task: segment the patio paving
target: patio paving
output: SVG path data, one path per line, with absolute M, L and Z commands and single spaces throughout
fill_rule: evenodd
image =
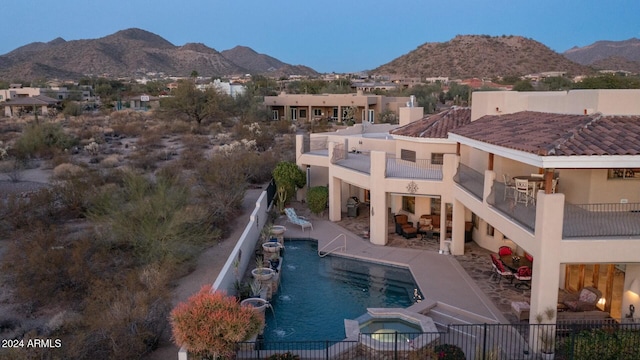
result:
M 499 283 L 491 278 L 493 269 L 490 262 L 489 251 L 480 247 L 474 242 L 465 243 L 465 254 L 461 256 L 442 255 L 438 253 L 439 247 L 438 241 L 434 239 L 424 240 L 420 237 L 407 239 L 395 233 L 395 226 L 390 219 L 388 241 L 386 246 L 374 245 L 362 237 L 368 229 L 368 209 L 361 203 L 358 217 L 348 217 L 343 212 L 341 221 L 335 223 L 328 220 L 326 212 L 323 216 L 312 215 L 304 204 L 294 203 L 290 205 L 295 208 L 298 215 L 307 217 L 313 224 L 314 230 L 302 232 L 300 227 L 287 222 L 283 215 L 275 222 L 287 226 L 285 237 L 310 237 L 319 240 L 319 249 L 343 232 L 347 237 L 347 250 L 345 255 L 378 260 L 409 266 L 426 299 L 440 301 L 474 313 L 482 317 L 503 323 L 521 323 L 512 312 L 510 305 L 512 301 L 529 301 L 530 291 L 517 289 L 508 281 L 503 280 Z

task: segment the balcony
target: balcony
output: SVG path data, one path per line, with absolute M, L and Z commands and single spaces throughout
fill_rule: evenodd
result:
M 494 181 L 493 183 L 492 190 L 486 202 L 491 205 L 506 217 L 517 222 L 529 231 L 533 233 L 535 230 L 536 210 L 535 199 L 530 199 L 526 203 L 516 201 L 515 190 L 516 189 L 505 186 L 503 182 Z
M 433 164 L 431 160 L 423 159 L 416 159 L 415 162 L 394 158 L 389 158 L 388 156 L 386 164 L 386 170 L 385 177 L 390 178 L 421 179 L 428 180 L 436 180 L 441 181 L 443 177 L 442 172 L 442 164 Z
M 327 136 L 310 138 L 309 136 L 304 136 L 302 143 L 302 153 L 305 154 L 317 155 L 324 156 L 328 156 L 328 140 Z
M 454 182 L 455 182 L 470 193 L 475 196 L 478 200 L 483 201 L 484 175 L 467 166 L 463 164 L 459 164 L 457 173 L 454 177 Z
M 640 203 L 577 204 L 573 204 L 565 203 L 564 210 L 563 238 L 567 239 L 578 238 L 588 238 L 592 237 L 596 238 L 609 237 L 636 237 L 640 236 Z
M 640 203 L 629 203 L 625 204 L 615 203 L 591 204 L 572 204 L 565 201 L 564 208 L 563 231 L 562 235 L 563 239 L 613 238 L 627 238 L 640 236 Z M 517 202 L 513 193 L 513 189 L 505 186 L 502 182 L 494 181 L 492 189 L 487 202 L 506 217 L 515 221 L 531 232 L 535 232 L 536 210 L 535 199 L 531 199 L 528 203 Z
M 344 148 L 343 144 L 339 144 L 334 148 L 333 153 L 334 155 L 332 161 L 336 165 L 367 174 L 370 174 L 371 163 L 371 159 L 368 153 L 347 153 Z

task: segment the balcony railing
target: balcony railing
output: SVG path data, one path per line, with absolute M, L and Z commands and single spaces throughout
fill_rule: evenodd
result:
M 457 172 L 454 177 L 454 181 L 466 190 L 473 194 L 477 199 L 481 200 L 483 199 L 484 183 L 484 175 L 463 164 L 459 164 Z
M 640 236 L 640 203 L 631 203 L 573 204 L 565 203 L 564 210 L 563 238 L 613 237 L 636 237 Z
M 335 164 L 353 170 L 370 175 L 371 161 L 370 153 L 353 152 L 349 152 L 347 156 L 336 161 Z M 336 156 L 336 151 L 334 148 L 334 159 Z M 346 155 L 346 151 L 344 154 Z
M 336 163 L 342 160 L 346 159 L 346 150 L 344 144 L 336 144 L 334 147 L 333 152 L 333 156 L 331 160 L 332 163 Z
M 312 137 L 306 136 L 303 138 L 302 149 L 302 153 L 307 153 L 317 151 L 328 150 L 328 139 L 326 136 L 320 137 Z
M 519 223 L 531 232 L 534 232 L 536 216 L 536 208 L 535 201 L 533 198 L 525 199 L 529 201 L 518 202 L 516 198 L 515 189 L 512 187 L 507 187 L 503 182 L 493 181 L 492 191 L 486 201 L 505 216 Z
M 391 178 L 425 179 L 430 180 L 442 180 L 442 164 L 433 164 L 429 159 L 417 159 L 415 162 L 404 160 L 397 158 L 387 158 L 386 167 L 386 177 Z

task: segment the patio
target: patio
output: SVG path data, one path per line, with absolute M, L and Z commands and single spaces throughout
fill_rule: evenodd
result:
M 529 301 L 530 295 L 530 290 L 524 289 L 517 289 L 514 285 L 518 282 L 500 281 L 499 283 L 491 278 L 493 271 L 490 260 L 490 251 L 482 248 L 474 242 L 465 243 L 465 254 L 460 256 L 453 256 L 483 292 L 511 323 L 521 323 L 511 310 L 511 302 Z M 420 236 L 408 239 L 395 233 L 395 227 L 391 216 L 389 216 L 390 221 L 388 226 L 389 232 L 387 246 L 392 247 L 415 249 L 438 252 L 439 248 L 438 240 L 432 239 L 422 240 Z M 360 209 L 358 217 L 348 217 L 344 212 L 341 220 L 337 224 L 355 234 L 364 234 L 369 225 L 368 210 Z

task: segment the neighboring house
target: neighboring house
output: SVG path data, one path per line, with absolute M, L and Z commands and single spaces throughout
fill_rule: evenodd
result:
M 10 89 L 0 89 L 0 101 L 1 101 L 23 97 L 33 97 L 42 95 L 45 96 L 62 101 L 70 98 L 75 100 L 84 101 L 92 100 L 91 95 L 91 88 L 85 88 L 77 90 L 70 90 L 65 87 L 37 88 L 29 87 L 23 87 L 19 84 L 11 84 Z
M 379 122 L 380 114 L 386 111 L 391 111 L 395 113 L 411 99 L 407 97 L 389 97 L 378 95 L 364 95 L 361 91 L 351 94 L 322 94 L 318 95 L 298 94 L 287 94 L 283 93 L 277 96 L 265 96 L 264 105 L 268 107 L 271 112 L 273 120 L 285 119 L 293 121 L 306 121 L 324 119 L 341 122 L 351 120 L 357 123 L 365 122 L 374 123 Z
M 58 100 L 41 95 L 30 97 L 15 97 L 8 100 L 0 102 L 0 106 L 4 106 L 4 115 L 8 117 L 12 117 L 20 114 L 23 110 L 30 111 L 33 109 L 39 110 L 42 115 L 49 115 L 49 109 L 53 109 L 59 104 Z
M 246 90 L 246 88 L 243 84 L 239 83 L 227 82 L 223 82 L 216 78 L 213 82 L 202 83 L 198 83 L 196 86 L 197 89 L 204 91 L 210 88 L 214 88 L 231 96 L 235 98 L 236 96 L 244 94 Z
M 143 95 L 134 96 L 127 99 L 130 104 L 130 109 L 135 110 L 141 110 L 158 109 L 160 106 L 160 98 L 158 97 L 145 94 L 141 94 Z
M 386 245 L 391 214 L 404 214 L 416 225 L 423 214 L 438 219 L 440 249 L 455 255 L 464 254 L 465 235 L 470 232 L 474 241 L 484 248 L 494 251 L 507 244 L 521 254 L 528 253 L 534 257 L 531 297 L 531 315 L 550 307 L 556 308 L 559 289 L 577 290 L 591 284 L 602 291 L 601 307 L 616 317 L 625 317 L 629 305 L 640 305 L 640 295 L 632 292 L 634 282 L 640 282 L 640 112 L 640 90 L 576 90 L 568 92 L 473 92 L 472 108 L 453 108 L 442 113 L 424 117 L 421 108 L 400 108 L 400 127 L 359 126 L 334 133 L 313 134 L 308 138 L 297 136 L 297 164 L 308 172 L 310 186 L 329 185 L 329 220 L 338 222 L 347 210 L 347 200 L 355 195 L 369 205 L 370 222 L 369 237 L 373 244 Z M 504 181 L 514 176 L 540 174 L 545 188 L 522 201 Z M 615 271 L 624 271 L 624 278 L 614 285 Z M 591 269 L 592 276 L 585 275 L 585 268 Z M 304 188 L 297 196 L 304 196 Z

